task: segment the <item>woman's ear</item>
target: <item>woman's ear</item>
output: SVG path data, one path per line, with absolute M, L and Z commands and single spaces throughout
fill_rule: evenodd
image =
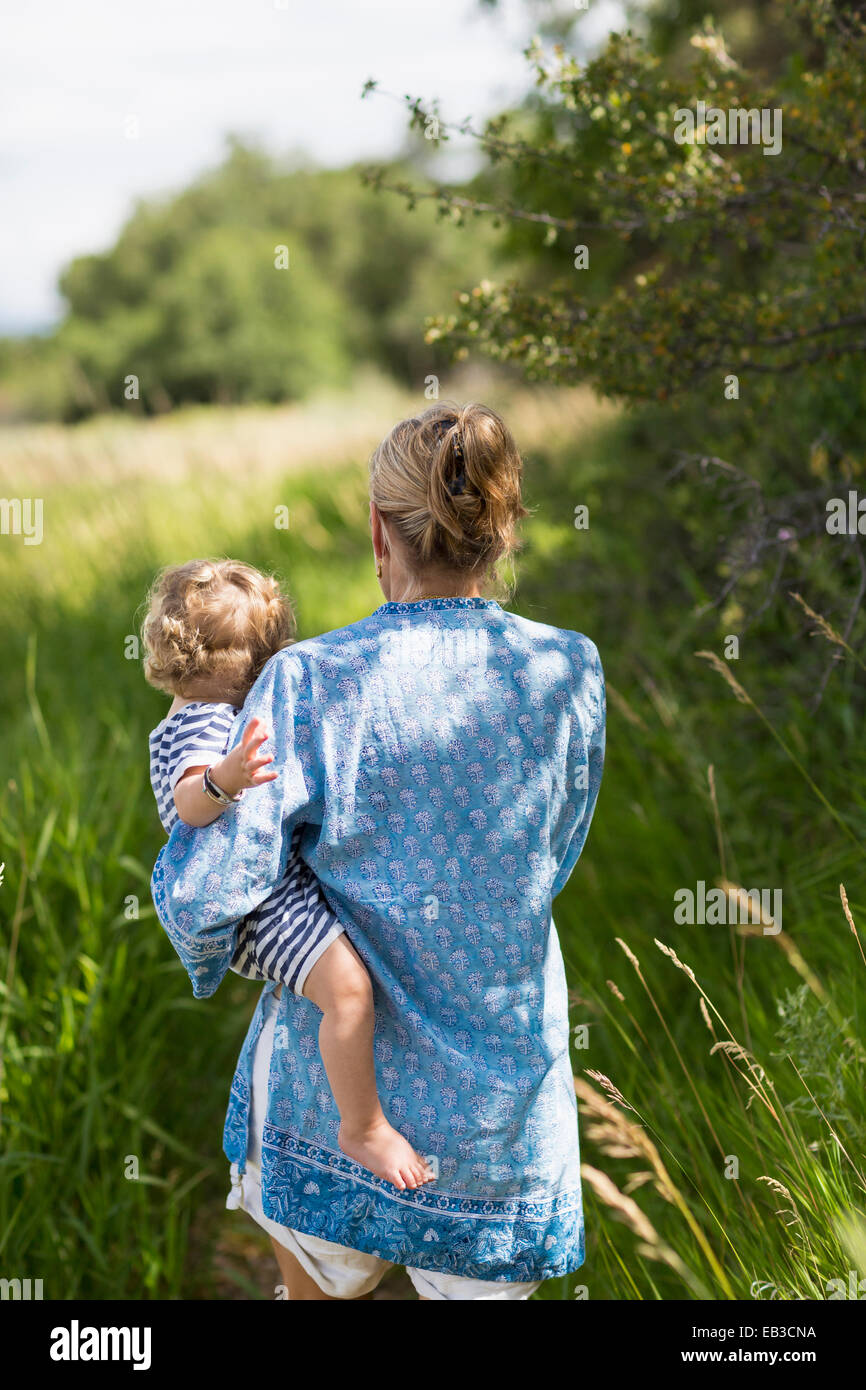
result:
M 371 500 L 370 507 L 370 521 L 374 554 L 377 560 L 381 560 L 387 551 L 387 539 L 379 510 Z

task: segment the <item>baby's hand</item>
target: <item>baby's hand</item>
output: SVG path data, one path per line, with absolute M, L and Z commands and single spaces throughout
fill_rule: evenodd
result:
M 229 795 L 234 796 L 243 790 L 276 780 L 278 772 L 263 770 L 274 761 L 271 755 L 260 756 L 260 751 L 268 736 L 268 732 L 263 722 L 256 717 L 244 729 L 241 741 L 235 748 L 213 767 L 210 774 L 215 784 Z
M 278 774 L 274 771 L 266 772 L 261 770 L 274 761 L 272 755 L 259 756 L 259 752 L 268 737 L 268 731 L 263 722 L 256 717 L 245 727 L 240 745 L 233 751 L 241 753 L 241 787 L 251 787 L 275 780 Z

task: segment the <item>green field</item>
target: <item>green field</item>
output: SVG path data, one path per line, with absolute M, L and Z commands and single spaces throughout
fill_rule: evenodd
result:
M 865 926 L 863 744 L 850 713 L 851 662 L 840 663 L 817 721 L 781 690 L 777 671 L 750 646 L 730 669 L 755 704 L 743 703 L 696 650 L 721 651 L 726 628 L 688 561 L 655 551 L 653 533 L 664 503 L 643 472 L 641 446 L 627 420 L 583 391 L 536 391 L 471 378 L 454 383 L 453 395 L 486 399 L 505 413 L 525 453 L 530 518 L 512 606 L 529 617 L 585 631 L 599 644 L 609 683 L 608 767 L 587 849 L 555 911 L 567 966 L 583 1109 L 582 1144 L 586 1178 L 588 1260 L 580 1274 L 545 1286 L 538 1297 L 571 1299 L 584 1284 L 591 1298 L 827 1297 L 827 1282 L 866 1268 L 863 1008 L 866 962 L 838 895 L 844 882 L 855 924 Z M 164 713 L 164 699 L 145 685 L 133 643 L 147 586 L 159 565 L 205 554 L 232 555 L 281 574 L 296 601 L 301 636 L 358 619 L 380 601 L 369 548 L 365 459 L 389 424 L 422 403 L 375 377 L 345 393 L 286 408 L 194 409 L 144 421 L 107 416 L 76 426 L 24 426 L 0 432 L 0 495 L 44 499 L 43 544 L 0 535 L 2 765 L 0 776 L 2 1119 L 0 1273 L 44 1280 L 45 1298 L 270 1298 L 276 1276 L 267 1241 L 245 1216 L 222 1211 L 228 1182 L 219 1142 L 231 1071 L 258 992 L 236 978 L 200 1003 L 151 910 L 147 880 L 162 837 L 148 781 L 147 733 Z M 674 892 L 716 880 L 784 889 L 783 932 L 674 923 Z M 809 641 L 794 626 L 777 634 L 773 650 L 795 664 Z M 575 530 L 574 507 L 590 506 L 590 530 Z M 274 527 L 275 508 L 288 507 L 289 529 Z M 383 1291 L 405 1294 L 399 1275 Z

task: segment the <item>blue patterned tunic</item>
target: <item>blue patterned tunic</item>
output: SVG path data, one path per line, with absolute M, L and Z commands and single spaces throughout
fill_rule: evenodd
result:
M 493 600 L 457 598 L 386 604 L 356 624 L 297 644 L 271 658 L 246 700 L 243 717 L 260 716 L 271 728 L 279 780 L 250 793 L 206 829 L 177 825 L 157 861 L 152 886 L 158 914 L 200 997 L 213 994 L 231 964 L 239 921 L 267 896 L 284 871 L 293 831 L 301 825 L 300 852 L 372 975 L 376 1011 L 375 1056 L 379 1094 L 388 1118 L 420 1152 L 438 1156 L 439 1180 L 420 1189 L 400 1192 L 344 1156 L 337 1145 L 338 1116 L 316 1043 L 320 1013 L 310 1000 L 282 991 L 271 1062 L 262 1161 L 264 1213 L 295 1229 L 403 1264 L 488 1280 L 527 1281 L 562 1275 L 582 1264 L 584 1247 L 576 1108 L 572 1082 L 565 976 L 550 904 L 574 868 L 588 831 L 602 773 L 605 715 L 603 678 L 597 650 L 588 638 L 507 613 Z M 224 1137 L 224 1153 L 243 1170 L 246 1157 L 252 1054 L 262 1026 L 261 1000 L 249 1028 L 233 1081 Z

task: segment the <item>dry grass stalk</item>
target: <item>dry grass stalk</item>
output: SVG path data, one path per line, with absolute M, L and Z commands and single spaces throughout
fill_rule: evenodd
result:
M 844 885 L 840 884 L 839 889 L 844 913 L 857 943 L 861 956 L 866 965 L 866 955 L 864 955 L 863 947 L 850 909 L 846 891 Z
M 586 1069 L 586 1074 L 603 1087 L 610 1100 L 620 1105 L 625 1109 L 637 1113 L 615 1085 L 605 1074 L 591 1069 Z
M 799 593 L 790 592 L 790 596 L 795 600 L 811 620 L 815 623 L 815 627 L 809 635 L 813 636 L 820 635 L 832 644 L 839 647 L 852 656 L 862 669 L 866 670 L 866 665 L 860 657 L 842 636 L 832 626 L 824 617 L 813 610 L 803 599 Z
M 724 1045 L 716 1043 L 711 1051 L 720 1050 L 734 1060 L 750 1056 L 734 1036 L 724 1019 L 715 1007 L 702 987 L 690 967 L 681 962 L 673 949 L 656 940 L 654 944 L 683 971 L 698 990 L 706 1005 L 719 1021 L 728 1037 L 728 1043 Z M 738 1070 L 739 1074 L 777 1122 L 783 1127 L 782 1120 L 763 1084 L 764 1074 L 762 1070 L 757 1085 L 748 1074 Z
M 673 1270 L 691 1287 L 696 1286 L 694 1277 L 677 1254 L 663 1241 L 635 1201 L 625 1192 L 620 1190 L 606 1174 L 584 1163 L 581 1167 L 581 1175 L 598 1197 L 618 1219 L 625 1223 L 640 1240 L 636 1252 L 643 1257 L 663 1263 Z
M 638 959 L 624 941 L 620 938 L 615 938 L 616 942 L 620 946 L 627 958 L 640 975 L 640 964 Z
M 706 1238 L 668 1172 L 656 1147 L 642 1126 L 627 1119 L 614 1104 L 579 1077 L 574 1080 L 575 1091 L 582 1103 L 582 1111 L 589 1121 L 586 1127 L 587 1137 L 599 1145 L 602 1152 L 613 1158 L 638 1158 L 649 1164 L 650 1174 L 643 1169 L 629 1177 L 633 1185 L 644 1186 L 648 1180 L 660 1196 L 680 1212 L 727 1297 L 734 1296 L 725 1274 Z M 677 1255 L 662 1242 L 642 1212 L 628 1195 L 620 1191 L 610 1179 L 596 1170 L 584 1166 L 583 1172 L 600 1197 L 619 1214 L 644 1241 L 642 1253 L 671 1265 L 693 1286 L 693 1280 Z M 595 1072 L 610 1094 L 620 1098 L 621 1094 L 609 1078 Z
M 754 703 L 743 687 L 732 674 L 728 663 L 721 658 L 716 653 L 705 651 L 699 651 L 694 654 L 700 658 L 706 660 L 726 681 L 738 701 L 745 705 L 754 707 Z
M 779 927 L 772 915 L 765 913 L 762 902 L 760 906 L 760 923 L 752 923 L 753 900 L 745 889 L 723 877 L 715 882 L 737 906 L 740 921 L 745 917 L 747 924 L 763 927 Z
M 720 1040 L 716 1042 L 710 1050 L 710 1056 L 714 1055 L 719 1051 L 737 1061 L 744 1061 L 752 1074 L 760 1083 L 766 1079 L 766 1073 L 764 1069 L 748 1051 L 735 1041 Z
M 636 712 L 621 693 L 608 682 L 606 686 L 607 694 L 611 703 L 618 712 L 623 715 L 627 722 L 645 732 L 647 731 L 647 725 L 640 715 Z
M 764 1175 L 758 1177 L 757 1181 L 766 1183 L 772 1192 L 782 1196 L 790 1203 L 790 1207 L 777 1209 L 775 1215 L 782 1217 L 789 1216 L 790 1220 L 784 1220 L 785 1227 L 789 1227 L 795 1224 L 802 1224 L 795 1200 L 789 1189 L 777 1179 Z
M 615 938 L 632 964 L 666 1036 L 689 1086 L 709 1131 L 721 1155 L 725 1154 L 724 1149 L 708 1114 L 699 1091 L 677 1045 L 676 1041 L 658 1004 L 643 975 L 638 959 L 621 938 Z M 689 970 L 670 952 L 682 970 Z M 693 973 L 689 972 L 691 980 L 699 987 Z
M 675 951 L 665 944 L 654 938 L 654 942 L 661 952 L 671 959 L 678 969 L 682 970 L 693 983 L 697 984 L 696 978 L 692 969 L 683 963 L 678 957 Z
M 858 838 L 810 776 L 800 760 L 778 732 L 772 723 L 735 678 L 724 661 L 713 652 L 699 651 L 694 654 L 707 661 L 724 679 L 731 689 L 738 701 L 750 707 L 757 715 L 809 786 L 814 794 L 848 839 L 857 846 L 858 852 L 861 848 Z
M 651 1223 L 635 1202 L 620 1191 L 607 1175 L 584 1163 L 581 1167 L 582 1176 L 591 1186 L 599 1198 L 638 1236 L 647 1244 L 657 1249 L 663 1249 L 663 1243 Z
M 654 1187 L 667 1202 L 674 1204 L 676 1200 L 676 1189 L 655 1146 L 642 1126 L 626 1118 L 617 1107 L 613 1100 L 608 1100 L 581 1078 L 574 1078 L 575 1091 L 582 1103 L 582 1108 L 589 1121 L 585 1132 L 607 1156 L 617 1158 L 640 1158 L 649 1163 L 654 1175 Z M 616 1101 L 636 1113 L 609 1079 L 598 1072 L 591 1073 Z
M 801 977 L 813 993 L 823 1002 L 827 1001 L 828 996 L 816 975 L 812 971 L 790 936 L 783 930 L 765 934 L 764 927 L 771 925 L 777 925 L 771 917 L 767 917 L 761 907 L 761 923 L 740 922 L 736 929 L 741 936 L 763 938 L 769 934 L 785 955 L 789 963 Z M 750 901 L 748 893 L 741 887 L 721 878 L 716 884 L 738 905 L 740 918 L 750 917 Z

